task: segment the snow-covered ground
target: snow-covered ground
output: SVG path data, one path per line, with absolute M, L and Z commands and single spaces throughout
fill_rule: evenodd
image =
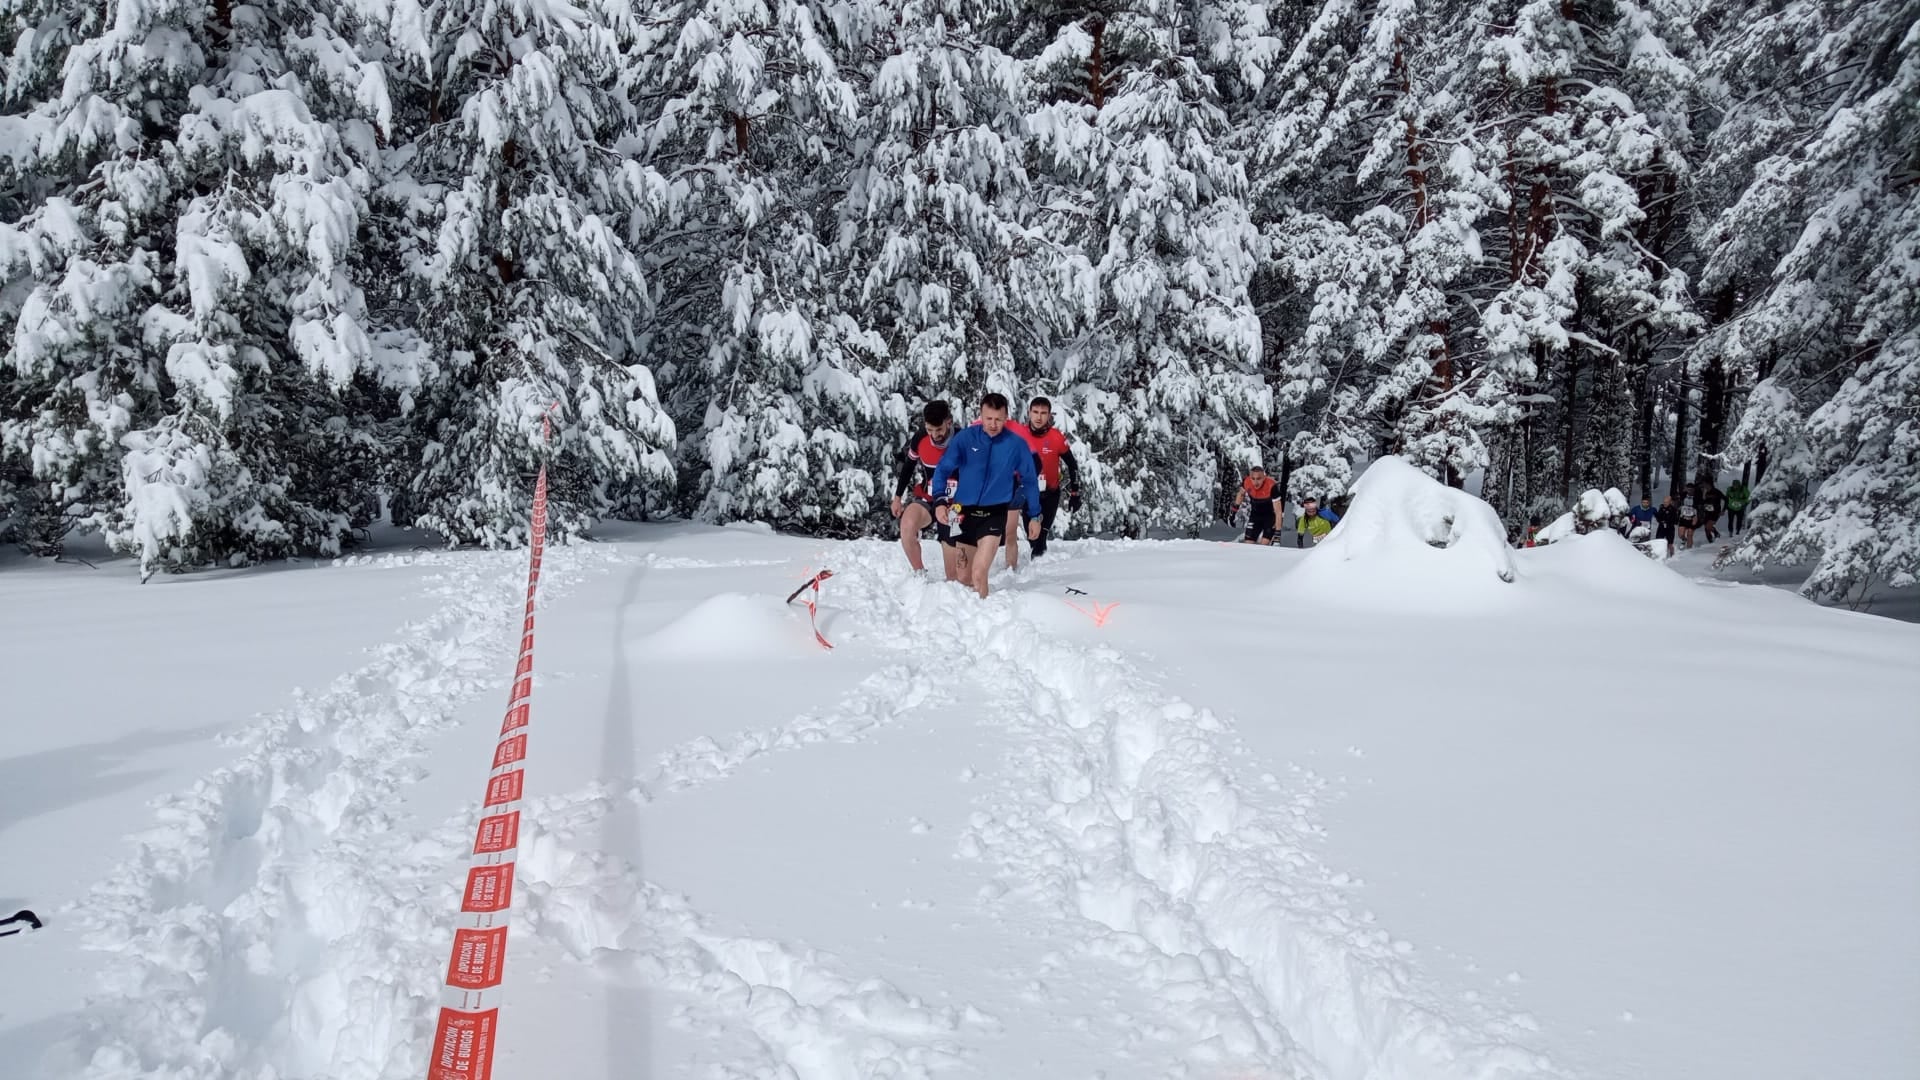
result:
M 1920 626 L 1815 606 L 1774 587 L 1699 582 L 1704 553 L 1661 568 L 1605 535 L 1512 555 L 1512 583 L 1472 544 L 1434 550 L 1419 567 L 1362 535 L 1310 552 L 1197 542 L 1066 542 L 981 602 L 958 587 L 911 578 L 896 544 L 809 541 L 742 527 L 632 526 L 548 554 L 529 765 L 536 819 L 524 838 L 498 1072 L 502 1078 L 976 1076 L 1002 1078 L 1897 1077 L 1920 1059 Z M 34 906 L 50 925 L 0 942 L 0 1073 L 9 1078 L 418 1077 L 517 631 L 523 555 L 397 552 L 333 564 L 133 582 L 127 569 L 8 563 L 0 572 L 13 717 L 0 758 L 0 906 Z M 824 651 L 783 596 L 822 566 Z

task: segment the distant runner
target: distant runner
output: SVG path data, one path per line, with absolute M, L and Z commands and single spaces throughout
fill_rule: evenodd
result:
M 1045 554 L 1050 533 L 1060 506 L 1062 493 L 1061 479 L 1063 465 L 1066 473 L 1065 493 L 1069 512 L 1077 512 L 1080 505 L 1079 478 L 1077 462 L 1063 433 L 1054 427 L 1050 399 L 1036 396 L 1030 403 L 1027 423 L 1009 422 L 1007 427 L 1026 441 L 1034 455 L 1040 480 L 1041 524 L 1039 536 L 1031 541 L 1031 554 L 1036 559 Z M 1007 564 L 1010 570 L 1018 567 L 1018 540 L 1007 543 Z
M 1034 454 L 1023 439 L 1007 429 L 1008 401 L 1002 394 L 988 393 L 982 399 L 978 424 L 958 432 L 945 449 L 927 486 L 931 492 L 946 492 L 949 479 L 958 481 L 949 504 L 936 499 L 935 516 L 953 530 L 957 543 L 971 549 L 966 565 L 972 585 L 983 599 L 989 594 L 988 580 L 996 548 L 1007 536 L 1010 506 L 1017 486 L 1024 496 L 1029 520 L 1027 530 L 1030 541 L 1040 535 L 1042 512 L 1038 479 L 1034 467 Z
M 1322 508 L 1317 499 L 1310 497 L 1303 501 L 1301 510 L 1296 519 L 1296 547 L 1316 547 L 1339 521 L 1341 517 L 1329 508 Z
M 934 508 L 937 501 L 927 486 L 953 435 L 954 423 L 949 403 L 936 399 L 924 406 L 922 422 L 923 432 L 909 440 L 899 453 L 895 492 L 891 504 L 891 513 L 900 523 L 900 542 L 911 567 L 917 572 L 924 573 L 921 545 L 921 533 L 931 525 L 941 546 L 946 580 L 958 580 L 959 556 L 947 526 L 935 520 Z
M 1273 479 L 1267 475 L 1263 467 L 1256 465 L 1250 469 L 1234 499 L 1233 510 L 1236 514 L 1243 502 L 1250 504 L 1249 520 L 1244 537 L 1238 542 L 1271 545 L 1278 528 L 1275 500 L 1280 494 Z

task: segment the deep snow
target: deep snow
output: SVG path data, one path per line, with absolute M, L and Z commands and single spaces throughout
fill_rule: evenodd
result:
M 1458 584 L 1404 566 L 1403 534 L 1348 557 L 1203 542 L 1068 542 L 981 602 L 958 587 L 911 578 L 895 544 L 806 541 L 751 529 L 651 525 L 548 554 L 529 777 L 536 792 L 509 960 L 499 1076 L 1488 1077 L 1893 1076 L 1920 1059 L 1920 859 L 1919 627 L 1814 606 L 1774 588 L 1696 583 L 1604 534 L 1510 555 L 1514 580 Z M 1 898 L 37 907 L 49 929 L 1 941 L 0 1052 L 7 1077 L 417 1077 L 512 648 L 525 566 L 515 554 L 400 554 L 272 573 L 204 575 L 133 587 L 120 567 L 8 566 L 0 577 L 11 665 L 22 717 L 0 759 Z M 785 594 L 824 565 L 823 651 Z

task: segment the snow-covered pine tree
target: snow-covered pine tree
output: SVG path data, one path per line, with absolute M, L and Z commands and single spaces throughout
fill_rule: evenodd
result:
M 833 527 L 874 513 L 886 449 L 905 418 L 888 409 L 887 341 L 854 310 L 844 307 L 848 243 L 836 209 L 861 154 L 858 60 L 868 54 L 878 10 L 866 2 L 762 4 L 752 0 L 670 4 L 649 20 L 649 40 L 631 90 L 643 113 L 638 151 L 669 180 L 674 214 L 649 256 L 666 301 L 652 329 L 651 346 L 660 357 L 668 404 L 685 433 L 680 459 L 688 506 L 707 519 L 757 518 L 803 528 Z
M 1464 7 L 1393 2 L 1365 6 L 1332 0 L 1315 9 L 1254 111 L 1255 206 L 1269 252 L 1262 292 L 1266 334 L 1281 347 L 1268 363 L 1282 408 L 1301 417 L 1291 445 L 1293 495 L 1326 495 L 1345 487 L 1353 462 L 1393 451 L 1440 476 L 1458 479 L 1485 462 L 1473 397 L 1475 358 L 1460 354 L 1473 314 L 1459 299 L 1481 257 L 1477 225 L 1495 194 L 1465 129 L 1466 106 L 1449 87 L 1462 57 L 1473 54 L 1477 26 Z
M 876 33 L 872 49 L 882 57 L 867 78 L 853 167 L 836 213 L 853 263 L 842 305 L 888 342 L 890 444 L 865 449 L 866 459 L 880 461 L 918 424 L 918 409 L 928 399 L 947 398 L 966 411 L 985 389 L 1007 393 L 1017 414 L 1025 398 L 1056 388 L 1024 379 L 1029 354 L 1045 340 L 1032 326 L 1028 310 L 1051 262 L 1051 240 L 1018 220 L 1028 206 L 1029 182 L 1020 158 L 1024 68 L 978 37 L 971 18 L 1005 16 L 1010 8 L 939 0 L 895 0 Z M 1074 432 L 1075 417 L 1062 417 L 1063 430 Z
M 415 395 L 419 460 L 407 494 L 413 519 L 455 541 L 499 545 L 525 539 L 533 471 L 542 457 L 542 424 L 551 415 L 551 527 L 563 535 L 587 528 L 639 485 L 670 485 L 675 428 L 658 401 L 641 334 L 653 299 L 642 271 L 643 251 L 667 208 L 669 187 L 658 174 L 622 151 L 635 121 L 623 91 L 624 58 L 646 31 L 625 0 L 536 0 L 513 4 L 455 0 L 431 6 L 416 33 L 397 42 L 396 61 L 425 76 L 423 92 L 409 96 L 383 197 L 408 223 L 397 235 L 408 280 L 404 305 L 431 349 L 433 376 Z
M 987 39 L 1022 59 L 1037 98 L 1028 116 L 1027 168 L 1035 186 L 1035 215 L 1029 223 L 1054 244 L 1044 286 L 1033 288 L 1046 345 L 1034 350 L 1030 380 L 1057 387 L 1056 406 L 1072 418 L 1089 490 L 1088 509 L 1096 526 L 1192 528 L 1211 519 L 1222 470 L 1259 457 L 1255 424 L 1271 413 L 1271 395 L 1259 372 L 1261 339 L 1248 294 L 1259 238 L 1246 213 L 1246 172 L 1227 147 L 1230 133 L 1216 83 L 1196 55 L 1219 53 L 1218 36 L 1260 25 L 1225 12 L 1225 6 L 1161 0 L 1050 0 L 1023 8 L 989 30 Z
M 1804 591 L 1822 600 L 1856 597 L 1872 584 L 1913 585 L 1920 569 L 1920 141 L 1920 3 L 1896 0 L 1860 3 L 1794 0 L 1785 4 L 1734 4 L 1712 30 L 1707 70 L 1719 81 L 1718 118 L 1700 188 L 1707 205 L 1721 208 L 1698 221 L 1699 243 L 1708 253 L 1701 284 L 1709 293 L 1729 288 L 1745 302 L 1699 346 L 1757 381 L 1731 442 L 1731 458 L 1763 457 L 1771 463 L 1756 485 L 1751 530 L 1730 557 L 1751 563 L 1816 561 Z
M 1532 2 L 1494 8 L 1477 66 L 1460 80 L 1455 96 L 1474 103 L 1482 155 L 1497 167 L 1503 213 L 1490 217 L 1483 232 L 1504 273 L 1483 278 L 1475 293 L 1487 359 L 1498 373 L 1476 392 L 1500 430 L 1491 495 L 1513 521 L 1562 504 L 1584 486 L 1625 487 L 1632 483 L 1629 450 L 1638 438 L 1645 455 L 1652 412 L 1650 377 L 1655 356 L 1697 325 L 1687 293 L 1688 280 L 1672 259 L 1674 193 L 1688 172 L 1689 112 L 1696 77 L 1684 57 L 1693 48 L 1684 12 L 1626 3 L 1595 7 Z M 1503 399 L 1528 403 L 1517 426 L 1497 408 Z
M 336 26 L 357 25 L 330 4 L 188 7 L 134 3 L 105 8 L 28 3 L 19 14 L 7 83 L 14 128 L 32 149 L 11 156 L 16 175 L 38 173 L 26 190 L 10 184 L 23 218 L 0 245 L 0 273 L 13 283 L 19 321 L 7 359 L 16 379 L 5 443 L 32 458 L 34 478 L 65 521 L 104 528 L 115 547 L 138 555 L 147 570 L 337 548 L 364 493 L 341 479 L 341 446 L 353 443 L 350 384 L 366 339 L 358 290 L 346 269 L 370 177 L 366 167 L 385 108 L 384 81 Z

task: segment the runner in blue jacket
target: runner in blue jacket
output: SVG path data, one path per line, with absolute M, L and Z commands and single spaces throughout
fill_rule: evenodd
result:
M 979 423 L 955 434 L 943 453 L 927 488 L 934 493 L 946 492 L 949 479 L 958 479 L 947 505 L 936 506 L 936 517 L 950 527 L 957 543 L 967 550 L 967 576 L 981 597 L 988 596 L 988 577 L 996 550 L 1006 537 L 1008 512 L 1015 496 L 1015 480 L 1027 505 L 1029 541 L 1036 539 L 1040 531 L 1042 512 L 1033 452 L 1025 439 L 1007 429 L 1009 403 L 1003 394 L 987 393 L 981 401 Z

